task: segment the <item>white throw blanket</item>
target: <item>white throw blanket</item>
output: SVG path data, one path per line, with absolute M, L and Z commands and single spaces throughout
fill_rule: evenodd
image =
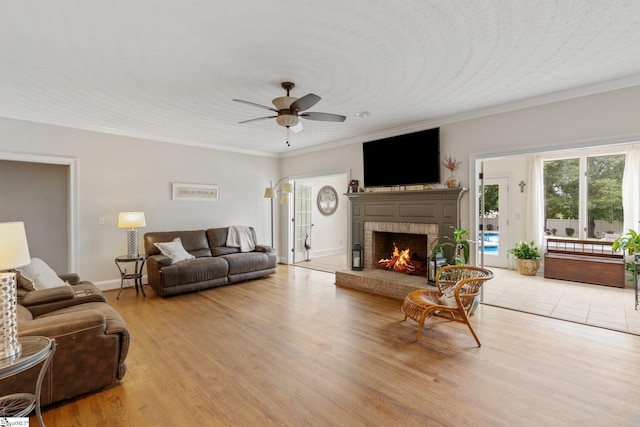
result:
M 250 227 L 244 226 L 230 226 L 228 229 L 228 235 L 226 245 L 230 247 L 239 247 L 241 252 L 249 252 L 255 250 L 255 244 L 252 233 Z

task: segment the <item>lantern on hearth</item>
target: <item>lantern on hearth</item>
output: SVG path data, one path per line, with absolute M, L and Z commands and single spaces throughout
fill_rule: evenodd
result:
M 442 266 L 447 265 L 447 260 L 439 251 L 431 256 L 429 262 L 428 275 L 428 279 L 429 283 L 435 284 L 436 278 L 436 273 Z
M 363 250 L 361 244 L 357 243 L 353 246 L 351 260 L 352 270 L 363 270 Z

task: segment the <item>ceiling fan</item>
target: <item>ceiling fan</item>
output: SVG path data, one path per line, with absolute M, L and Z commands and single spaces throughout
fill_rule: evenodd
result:
M 310 93 L 300 98 L 290 97 L 290 92 L 296 85 L 291 82 L 281 82 L 282 88 L 286 90 L 286 96 L 274 98 L 272 102 L 275 108 L 238 99 L 232 99 L 234 101 L 254 106 L 260 108 L 272 111 L 278 114 L 242 121 L 238 123 L 245 123 L 262 120 L 275 118 L 278 124 L 296 133 L 302 131 L 303 127 L 299 118 L 318 121 L 337 122 L 345 122 L 346 116 L 328 113 L 314 112 L 305 112 L 321 100 L 320 96 Z

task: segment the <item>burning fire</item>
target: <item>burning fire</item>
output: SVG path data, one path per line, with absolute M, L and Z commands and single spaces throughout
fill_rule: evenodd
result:
M 388 270 L 392 270 L 404 272 L 409 274 L 413 272 L 415 269 L 411 262 L 410 252 L 410 248 L 400 251 L 394 242 L 394 248 L 393 252 L 392 257 L 387 259 L 383 258 L 378 261 L 378 265 L 382 268 Z

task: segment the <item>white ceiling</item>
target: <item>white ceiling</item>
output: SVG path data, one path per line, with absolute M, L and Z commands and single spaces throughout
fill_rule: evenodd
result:
M 0 116 L 183 144 L 277 155 L 309 150 L 318 145 L 363 141 L 436 126 L 453 120 L 580 95 L 640 84 L 640 0 L 327 0 L 317 1 L 285 0 L 5 0 L 0 3 Z M 291 137 L 291 147 L 286 147 L 286 131 L 275 123 L 275 119 L 243 124 L 238 121 L 270 115 L 269 111 L 231 101 L 236 98 L 271 106 L 271 99 L 286 94 L 279 85 L 283 80 L 297 83 L 291 95 L 300 97 L 312 91 L 323 99 L 310 110 L 346 115 L 344 124 L 303 120 L 305 130 Z M 364 119 L 355 115 L 364 110 L 370 114 Z

